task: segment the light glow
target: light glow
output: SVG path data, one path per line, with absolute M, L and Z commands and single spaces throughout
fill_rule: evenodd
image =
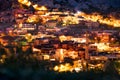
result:
M 104 16 L 103 16 L 98 13 L 87 14 L 83 12 L 78 12 L 74 15 L 77 16 L 81 16 L 85 18 L 85 20 L 89 20 L 95 22 L 99 22 L 103 24 L 105 24 L 116 27 L 120 27 L 120 20 L 113 17 L 114 16 L 109 15 L 109 17 L 104 18 Z

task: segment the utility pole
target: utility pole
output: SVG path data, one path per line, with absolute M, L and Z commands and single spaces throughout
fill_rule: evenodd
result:
M 86 36 L 84 37 L 86 37 L 85 50 L 85 55 L 86 67 L 86 71 L 88 71 L 88 67 L 89 57 L 89 42 L 88 35 L 89 37 L 88 32 L 87 30 L 86 32 Z
M 88 32 L 86 30 L 86 37 L 85 50 L 85 59 L 88 60 L 89 60 L 89 49 L 88 51 L 89 45 L 89 41 L 88 36 Z

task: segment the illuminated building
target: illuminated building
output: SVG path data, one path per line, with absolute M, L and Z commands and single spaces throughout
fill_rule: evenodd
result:
M 120 21 L 120 20 L 116 19 L 113 17 L 106 18 L 108 17 L 104 18 L 103 17 L 103 16 L 98 13 L 87 14 L 83 12 L 78 12 L 74 15 L 76 16 L 80 16 L 84 17 L 85 20 L 89 20 L 95 22 L 99 21 L 98 22 L 100 23 L 109 25 L 115 27 L 120 27 L 120 23 L 119 25 Z
M 57 26 L 57 20 L 48 20 L 46 23 L 46 27 L 49 28 L 53 28 Z

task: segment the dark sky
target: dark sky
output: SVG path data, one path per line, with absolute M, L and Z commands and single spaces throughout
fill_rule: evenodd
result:
M 91 1 L 92 3 L 92 5 L 101 5 L 102 4 L 106 6 L 110 6 L 114 8 L 120 8 L 120 0 L 73 0 L 73 1 L 76 1 L 78 5 L 79 4 L 82 2 L 84 5 L 84 2 L 90 2 Z M 12 3 L 10 2 L 14 1 L 18 1 L 16 0 L 0 0 L 0 10 L 5 10 L 9 8 L 10 8 L 10 7 Z M 65 0 L 54 0 L 52 1 L 58 1 L 59 2 L 63 1 L 64 3 Z M 32 1 L 39 1 L 37 2 L 42 1 L 44 1 L 42 0 L 29 0 Z M 72 0 L 66 0 L 67 1 L 72 1 Z M 49 0 L 43 0 L 45 1 L 49 1 Z M 65 4 L 63 5 L 65 5 L 69 4 L 67 3 Z M 51 2 L 52 0 L 50 0 Z M 71 3 L 72 3 L 73 2 L 71 2 Z M 78 2 L 79 2 L 80 3 L 78 3 Z

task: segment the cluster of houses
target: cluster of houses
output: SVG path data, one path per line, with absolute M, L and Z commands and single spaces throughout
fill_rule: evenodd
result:
M 32 49 L 33 53 L 37 53 L 43 56 L 45 56 L 45 59 L 49 59 L 50 57 L 54 58 L 53 57 L 57 60 L 63 61 L 65 59 L 63 58 L 69 57 L 73 59 L 78 59 L 85 58 L 86 49 L 88 50 L 90 51 L 88 51 L 90 55 L 95 55 L 99 52 L 100 44 L 94 44 L 97 43 L 106 43 L 102 46 L 106 45 L 107 47 L 107 51 L 110 46 L 107 44 L 109 43 L 116 40 L 116 38 L 114 34 L 118 32 L 113 30 L 103 30 L 105 31 L 97 30 L 93 30 L 90 28 L 99 28 L 100 25 L 99 22 L 86 21 L 83 17 L 77 16 L 77 18 L 74 14 L 74 13 L 68 11 L 64 12 L 61 12 L 56 9 L 52 11 L 46 10 L 47 9 L 43 10 L 35 11 L 34 13 L 25 9 L 19 9 L 21 10 L 15 9 L 14 9 L 12 13 L 13 14 L 12 16 L 9 12 L 5 12 L 8 14 L 1 13 L 0 20 L 0 22 L 13 22 L 14 19 L 16 23 L 10 27 L 5 28 L 5 29 L 2 36 L 2 30 L 0 36 L 0 41 L 1 45 L 6 46 L 10 45 L 15 47 L 18 43 L 21 45 L 22 45 L 22 50 L 25 51 L 28 49 Z M 82 30 L 77 29 L 73 31 L 72 28 L 75 28 L 76 26 L 79 27 L 83 26 L 87 26 L 88 29 Z M 88 39 L 89 46 L 86 48 L 87 40 Z M 117 50 L 120 50 L 120 47 L 117 46 Z M 17 53 L 17 49 L 13 52 Z M 89 33 L 86 33 L 87 30 Z M 120 36 L 120 32 L 119 31 L 119 36 Z M 106 48 L 103 50 L 102 50 L 103 52 Z

